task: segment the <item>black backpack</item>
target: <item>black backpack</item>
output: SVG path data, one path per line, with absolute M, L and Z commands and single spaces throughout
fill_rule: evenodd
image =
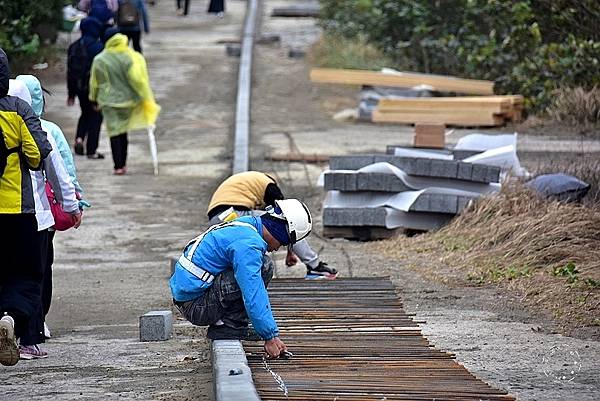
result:
M 12 149 L 7 148 L 4 138 L 2 129 L 0 127 L 0 178 L 4 173 L 5 169 L 7 165 L 7 161 L 8 157 L 10 154 L 18 152 L 19 148 L 20 147 L 10 148 Z
M 76 87 L 79 93 L 85 93 L 89 92 L 89 81 L 90 77 L 91 61 L 88 56 L 87 48 L 83 41 L 83 37 L 71 44 L 68 50 L 68 57 L 67 62 L 68 72 L 74 79 L 76 83 Z
M 124 0 L 120 3 L 117 15 L 117 25 L 120 27 L 131 27 L 138 26 L 140 21 L 140 17 L 138 7 L 129 0 Z

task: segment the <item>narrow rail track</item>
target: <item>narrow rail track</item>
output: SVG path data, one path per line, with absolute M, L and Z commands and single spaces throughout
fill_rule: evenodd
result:
M 470 373 L 454 360 L 454 355 L 435 349 L 421 334 L 419 327 L 410 314 L 405 312 L 390 280 L 383 278 L 342 278 L 332 281 L 310 281 L 299 279 L 274 279 L 269 286 L 269 294 L 273 311 L 281 331 L 281 336 L 294 356 L 290 359 L 264 360 L 261 342 L 243 342 L 257 393 L 263 401 L 276 400 L 355 401 L 380 400 L 515 400 L 512 396 L 493 388 Z

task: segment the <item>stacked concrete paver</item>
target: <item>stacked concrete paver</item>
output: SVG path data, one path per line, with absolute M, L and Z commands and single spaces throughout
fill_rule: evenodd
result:
M 368 154 L 364 155 L 335 156 L 330 158 L 330 171 L 324 174 L 324 189 L 329 192 L 324 205 L 323 214 L 324 234 L 329 237 L 340 237 L 366 239 L 374 239 L 391 236 L 396 229 L 419 230 L 431 230 L 441 227 L 462 211 L 470 201 L 484 193 L 494 191 L 487 189 L 489 183 L 499 183 L 500 171 L 499 167 L 460 161 L 420 157 L 407 157 L 390 154 Z M 428 177 L 443 185 L 430 188 L 417 187 L 408 180 L 403 179 L 406 175 L 416 177 Z M 376 163 L 387 163 L 398 168 L 383 172 L 359 171 Z M 485 191 L 476 192 L 463 190 L 474 183 L 480 184 Z M 402 208 L 392 207 L 400 199 L 408 199 L 409 206 Z M 386 195 L 390 200 L 390 204 L 381 204 Z M 356 207 L 364 198 L 366 206 Z M 373 235 L 365 234 L 365 229 L 372 229 Z M 393 152 L 394 147 L 388 147 L 388 152 Z M 398 169 L 405 173 L 392 173 Z M 403 198 L 400 194 L 408 195 Z

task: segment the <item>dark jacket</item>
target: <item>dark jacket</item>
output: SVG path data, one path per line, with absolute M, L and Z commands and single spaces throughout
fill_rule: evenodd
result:
M 104 47 L 101 37 L 105 28 L 100 21 L 93 17 L 87 17 L 82 20 L 80 24 L 80 28 L 82 35 L 80 39 L 72 44 L 69 48 L 68 53 L 70 58 L 75 46 L 81 41 L 86 48 L 87 58 L 82 64 L 85 66 L 84 70 L 86 75 L 86 79 L 89 79 L 90 70 L 94 57 L 102 51 Z M 68 97 L 74 97 L 79 94 L 87 97 L 87 93 L 78 93 L 79 92 L 77 81 L 83 77 L 79 77 L 77 73 L 68 68 L 67 71 L 67 75 Z
M 0 48 L 0 128 L 2 132 L 1 138 L 8 149 L 16 149 L 17 152 L 9 154 L 6 159 L 6 166 L 4 172 L 0 178 L 0 214 L 10 214 L 35 213 L 35 205 L 29 169 L 40 169 L 41 161 L 49 154 L 52 149 L 41 126 L 40 121 L 29 104 L 19 98 L 8 95 L 10 71 L 7 56 Z

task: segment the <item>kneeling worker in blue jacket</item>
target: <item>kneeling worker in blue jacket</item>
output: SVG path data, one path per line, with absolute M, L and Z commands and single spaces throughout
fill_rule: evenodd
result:
M 271 310 L 266 288 L 273 275 L 273 261 L 266 253 L 275 251 L 282 246 L 292 245 L 308 236 L 312 228 L 312 218 L 306 205 L 295 199 L 278 200 L 261 217 L 247 216 L 214 226 L 189 242 L 175 266 L 175 271 L 170 280 L 170 286 L 175 304 L 188 321 L 196 325 L 208 325 L 207 337 L 211 339 L 258 339 L 257 335 L 265 341 L 264 350 L 270 358 L 276 358 L 288 348 L 279 337 L 279 331 Z M 252 333 L 247 327 L 250 320 L 256 333 Z

